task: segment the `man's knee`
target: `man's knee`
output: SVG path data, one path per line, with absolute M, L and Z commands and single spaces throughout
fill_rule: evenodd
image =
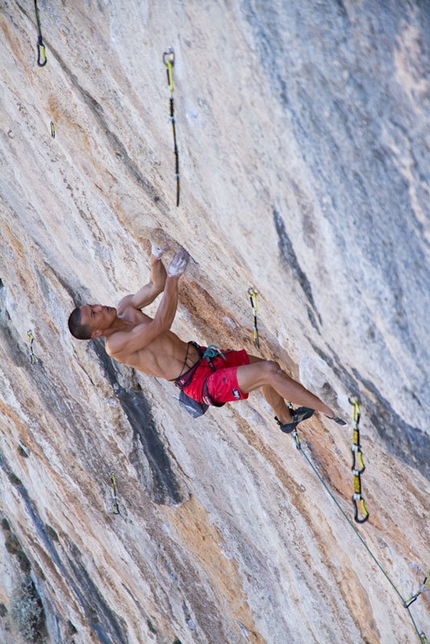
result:
M 277 362 L 270 360 L 262 360 L 255 363 L 251 363 L 250 365 L 239 366 L 237 369 L 237 375 L 239 387 L 243 392 L 248 393 L 259 387 L 267 385 L 277 388 L 276 387 L 279 383 L 279 379 L 282 375 L 284 373 Z
M 282 373 L 283 373 L 283 371 L 280 366 L 276 361 L 270 360 L 265 360 L 262 364 L 263 367 L 265 372 L 266 373 L 268 378 L 271 379 L 277 376 Z

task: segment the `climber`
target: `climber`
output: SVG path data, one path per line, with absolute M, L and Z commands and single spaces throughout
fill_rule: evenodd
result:
M 238 400 L 247 399 L 250 392 L 259 388 L 275 414 L 275 418 L 282 431 L 289 433 L 294 430 L 298 423 L 312 416 L 315 409 L 340 424 L 345 424 L 333 411 L 316 396 L 286 374 L 276 362 L 250 355 L 244 350 L 235 351 L 201 347 L 193 342 L 184 342 L 170 330 L 178 306 L 178 283 L 189 262 L 189 254 L 181 249 L 172 260 L 166 271 L 162 259 L 166 249 L 152 245 L 149 282 L 136 293 L 127 295 L 121 299 L 116 308 L 99 305 L 84 305 L 74 309 L 69 318 L 69 330 L 76 339 L 87 339 L 106 338 L 105 350 L 114 359 L 149 375 L 172 381 L 193 401 L 215 406 Z M 162 298 L 153 319 L 140 310 L 151 303 L 162 293 Z M 297 409 L 290 409 L 285 401 L 299 405 Z

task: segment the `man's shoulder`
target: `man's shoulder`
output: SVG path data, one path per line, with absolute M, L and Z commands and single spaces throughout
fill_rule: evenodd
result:
M 133 296 L 129 294 L 120 299 L 117 305 L 117 311 L 119 315 L 123 314 L 125 310 L 133 306 L 132 304 L 132 300 Z
M 145 313 L 139 308 L 134 305 L 133 296 L 131 295 L 127 295 L 121 299 L 118 303 L 117 308 L 117 313 L 118 317 L 132 323 L 137 326 L 143 323 L 152 321 L 152 318 Z

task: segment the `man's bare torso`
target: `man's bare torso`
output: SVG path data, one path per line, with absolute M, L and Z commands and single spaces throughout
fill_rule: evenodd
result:
M 166 331 L 154 339 L 147 346 L 131 353 L 127 349 L 111 351 L 112 340 L 118 334 L 114 333 L 106 340 L 106 351 L 112 358 L 148 375 L 170 380 L 176 378 L 200 358 L 196 348 L 183 341 L 172 331 Z M 128 333 L 138 326 L 148 324 L 152 321 L 150 317 L 121 300 L 118 306 L 117 314 L 120 319 L 127 320 L 130 324 L 127 330 L 118 333 L 124 334 Z

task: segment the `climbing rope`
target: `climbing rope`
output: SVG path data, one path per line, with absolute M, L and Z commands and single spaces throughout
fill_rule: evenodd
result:
M 33 345 L 35 339 L 33 335 L 31 330 L 28 330 L 27 335 L 27 340 L 29 344 L 30 356 L 31 365 L 32 364 L 34 364 L 38 361 L 34 352 Z
M 248 288 L 248 294 L 250 298 L 251 305 L 253 314 L 253 323 L 254 343 L 257 348 L 260 348 L 259 339 L 258 329 L 257 322 L 257 310 L 258 312 L 257 303 L 257 293 L 253 287 Z
M 176 206 L 179 206 L 180 198 L 180 187 L 179 164 L 179 159 L 177 143 L 174 110 L 174 101 L 173 94 L 174 90 L 173 79 L 173 70 L 175 55 L 172 47 L 171 47 L 163 53 L 163 61 L 166 66 L 168 85 L 170 92 L 170 118 L 172 125 L 175 161 L 175 174 L 177 190 L 176 191 Z
M 302 454 L 321 483 L 341 513 L 355 533 L 373 560 L 401 600 L 402 604 L 407 610 L 415 630 L 419 638 L 420 644 L 429 644 L 424 632 L 420 633 L 413 616 L 410 610 L 410 606 L 418 597 L 429 584 L 427 576 L 419 591 L 412 596 L 409 600 L 405 600 L 397 588 L 371 550 L 365 541 L 332 492 L 302 447 L 297 427 L 291 434 L 297 448 Z
M 112 496 L 113 500 L 112 511 L 113 514 L 120 514 L 119 503 L 117 493 L 117 484 L 115 474 L 111 473 L 110 477 L 112 489 Z
M 37 58 L 37 64 L 41 67 L 45 66 L 47 62 L 46 52 L 41 30 L 41 25 L 39 11 L 38 7 L 37 0 L 34 0 L 35 12 L 36 16 L 36 20 L 38 32 L 37 51 L 38 51 Z
M 360 443 L 360 434 L 359 425 L 361 413 L 358 398 L 352 397 L 348 400 L 352 405 L 352 416 L 354 424 L 353 431 L 353 436 L 352 455 L 353 459 L 351 468 L 354 476 L 354 493 L 352 497 L 354 508 L 354 520 L 358 523 L 363 523 L 367 521 L 369 517 L 369 514 L 366 508 L 364 499 L 361 494 L 361 475 L 365 469 Z M 361 509 L 361 517 L 359 514 L 359 505 Z

